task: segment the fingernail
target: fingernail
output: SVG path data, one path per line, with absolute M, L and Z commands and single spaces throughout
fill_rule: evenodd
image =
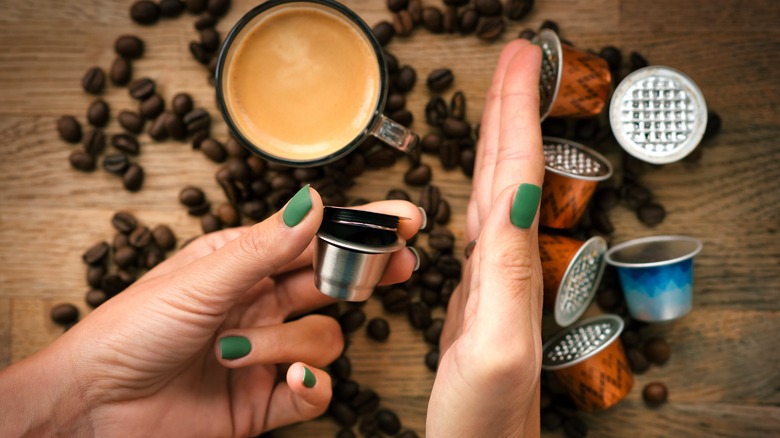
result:
M 312 203 L 309 191 L 310 184 L 307 184 L 298 191 L 291 199 L 288 203 L 283 214 L 283 222 L 289 227 L 293 227 L 300 223 L 312 207 Z
M 219 340 L 221 355 L 222 359 L 226 359 L 231 360 L 240 358 L 246 356 L 251 350 L 251 344 L 247 338 L 242 336 L 227 336 Z
M 516 193 L 511 207 L 510 216 L 511 223 L 517 227 L 525 229 L 529 228 L 532 224 L 537 212 L 542 190 L 540 186 L 525 183 L 520 185 Z
M 419 210 L 421 214 L 421 224 L 420 228 L 421 230 L 426 228 L 427 226 L 428 220 L 426 211 L 422 207 L 418 207 Z
M 415 265 L 413 269 L 416 272 L 420 268 L 421 262 L 420 256 L 418 251 L 414 247 L 410 246 L 407 248 L 412 252 L 415 257 Z
M 464 253 L 465 259 L 467 259 L 468 260 L 471 256 L 472 255 L 477 243 L 476 239 L 468 243 L 468 244 L 464 249 Z
M 303 385 L 307 388 L 311 388 L 315 386 L 316 382 L 316 378 L 315 376 L 308 367 L 304 366 L 303 369 L 304 369 L 303 382 L 302 380 Z

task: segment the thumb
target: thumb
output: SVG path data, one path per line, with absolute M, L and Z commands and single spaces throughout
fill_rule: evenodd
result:
M 271 394 L 264 430 L 269 430 L 290 424 L 312 419 L 322 414 L 326 411 L 332 395 L 331 379 L 328 373 L 300 362 L 289 366 L 286 377 L 286 382 L 278 383 Z
M 178 272 L 173 283 L 177 289 L 199 309 L 204 309 L 209 314 L 220 314 L 228 310 L 237 299 L 253 286 L 302 254 L 314 237 L 322 221 L 323 209 L 322 200 L 316 191 L 307 184 L 295 194 L 282 210 L 260 223 L 253 226 L 248 231 L 207 256 L 188 265 Z

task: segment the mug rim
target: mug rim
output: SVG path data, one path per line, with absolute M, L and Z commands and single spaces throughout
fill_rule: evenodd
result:
M 368 136 L 371 128 L 377 123 L 386 102 L 388 83 L 388 75 L 383 50 L 367 23 L 353 11 L 339 2 L 332 0 L 270 0 L 253 8 L 243 15 L 229 31 L 219 51 L 215 75 L 216 102 L 223 119 L 227 124 L 230 134 L 251 151 L 255 154 L 269 161 L 295 167 L 307 167 L 323 165 L 339 159 L 358 147 L 361 142 Z M 254 18 L 274 8 L 292 3 L 308 3 L 323 6 L 336 12 L 347 19 L 357 27 L 368 41 L 373 51 L 379 67 L 379 87 L 377 101 L 372 114 L 367 123 L 350 142 L 330 154 L 314 159 L 304 159 L 298 160 L 281 157 L 267 152 L 248 139 L 244 135 L 234 121 L 227 107 L 223 82 L 225 76 L 226 60 L 234 41 Z

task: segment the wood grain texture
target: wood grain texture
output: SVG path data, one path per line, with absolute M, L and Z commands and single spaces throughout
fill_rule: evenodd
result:
M 669 212 L 665 222 L 651 230 L 641 224 L 632 212 L 620 206 L 610 214 L 617 228 L 612 243 L 653 234 L 689 234 L 703 239 L 704 251 L 696 258 L 694 311 L 682 320 L 648 329 L 671 340 L 673 353 L 670 362 L 637 377 L 636 386 L 627 399 L 609 411 L 584 416 L 594 436 L 690 436 L 757 437 L 780 435 L 780 383 L 778 341 L 780 326 L 780 190 L 780 128 L 777 117 L 780 94 L 780 9 L 774 0 L 661 0 L 650 2 L 639 0 L 537 0 L 535 9 L 523 22 L 510 24 L 501 42 L 512 40 L 523 27 L 536 28 L 546 18 L 559 22 L 564 37 L 580 47 L 597 49 L 608 44 L 641 52 L 651 63 L 672 66 L 691 76 L 701 88 L 710 107 L 723 117 L 723 132 L 707 145 L 700 163 L 678 163 L 650 170 L 642 177 Z M 58 116 L 71 113 L 86 125 L 86 109 L 92 99 L 79 88 L 82 75 L 89 66 L 109 67 L 114 57 L 113 40 L 122 32 L 144 35 L 147 55 L 133 64 L 134 76 L 155 78 L 165 100 L 184 90 L 217 119 L 212 87 L 208 87 L 205 69 L 193 61 L 185 46 L 196 37 L 189 15 L 144 29 L 128 20 L 129 1 L 89 0 L 58 2 L 51 0 L 5 0 L 0 18 L 0 320 L 0 367 L 27 357 L 52 342 L 62 331 L 47 318 L 50 307 L 59 302 L 73 302 L 86 314 L 84 268 L 79 255 L 94 242 L 112 239 L 111 216 L 118 209 L 130 211 L 147 225 L 170 224 L 181 241 L 200 233 L 200 225 L 177 204 L 178 191 L 187 184 L 202 187 L 214 204 L 225 200 L 213 177 L 217 167 L 184 142 L 153 143 L 144 133 L 140 161 L 147 173 L 143 191 L 135 193 L 124 192 L 118 179 L 101 171 L 83 175 L 66 165 L 72 147 L 58 140 L 54 127 Z M 391 324 L 391 342 L 372 342 L 362 329 L 353 335 L 350 350 L 356 381 L 379 392 L 384 404 L 398 412 L 405 426 L 423 433 L 427 400 L 434 376 L 422 363 L 428 347 L 402 316 L 385 314 L 374 299 L 365 306 L 369 316 L 385 315 Z M 423 109 L 430 95 L 423 85 L 427 73 L 438 67 L 451 66 L 457 79 L 446 97 L 459 88 L 468 96 L 468 120 L 478 122 L 501 43 L 486 44 L 473 37 L 434 35 L 418 28 L 411 39 L 397 39 L 388 47 L 402 62 L 418 69 L 418 85 L 407 101 L 417 120 L 412 127 L 424 134 Z M 459 171 L 444 172 L 432 156 L 423 159 L 434 167 L 435 180 L 451 204 L 457 252 L 465 245 L 463 232 L 470 185 Z M 405 188 L 417 199 L 420 190 L 403 186 L 404 162 L 394 168 L 363 174 L 349 196 L 382 199 L 390 188 Z M 334 436 L 338 428 L 326 418 L 280 430 L 274 437 Z M 641 400 L 641 386 L 655 380 L 666 382 L 671 392 L 669 404 L 649 410 Z M 343 0 L 370 24 L 390 17 L 381 0 Z M 123 88 L 109 86 L 103 96 L 115 117 L 119 111 L 138 107 Z M 217 27 L 224 36 L 236 19 L 258 2 L 234 0 L 232 9 Z M 609 143 L 601 151 L 618 164 L 621 149 Z M 218 139 L 228 135 L 224 123 L 215 120 L 212 131 Z M 121 132 L 113 117 L 106 133 Z M 555 325 L 545 320 L 546 337 Z M 599 314 L 595 305 L 586 314 Z

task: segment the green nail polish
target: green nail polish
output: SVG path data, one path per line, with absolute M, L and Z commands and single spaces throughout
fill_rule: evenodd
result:
M 291 199 L 285 209 L 282 216 L 284 223 L 289 227 L 293 227 L 300 223 L 312 207 L 312 203 L 309 191 L 310 184 L 307 184 L 296 193 Z
M 229 359 L 227 360 L 237 359 L 246 356 L 251 350 L 251 345 L 248 339 L 242 336 L 227 336 L 219 340 L 221 355 L 222 359 Z
M 542 191 L 541 187 L 531 184 L 524 184 L 520 185 L 516 193 L 511 207 L 510 216 L 510 220 L 512 224 L 520 228 L 526 229 L 531 226 L 536 215 Z
M 309 368 L 304 366 L 304 368 L 303 385 L 307 388 L 311 388 L 315 386 L 316 382 L 316 378 Z

